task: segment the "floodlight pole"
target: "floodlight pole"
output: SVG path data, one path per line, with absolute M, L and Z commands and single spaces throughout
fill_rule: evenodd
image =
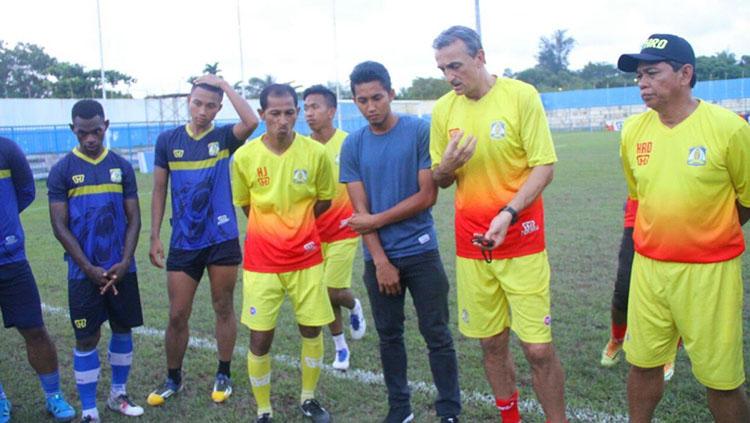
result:
M 334 69 L 336 95 L 337 101 L 340 100 L 340 85 L 338 71 L 338 64 L 337 41 L 336 14 L 336 0 L 332 0 L 332 9 L 333 31 L 333 35 Z M 342 129 L 342 114 L 340 108 L 337 107 L 337 124 L 339 129 Z
M 478 33 L 480 39 L 481 41 L 481 23 L 480 4 L 480 0 L 476 0 L 474 1 L 475 5 L 475 17 L 476 25 L 475 23 L 477 33 Z
M 99 42 L 100 64 L 100 76 L 102 88 L 102 99 L 106 99 L 105 73 L 104 68 L 103 46 L 102 39 L 101 16 L 100 5 L 100 1 L 98 0 L 96 2 L 97 8 L 97 12 L 98 34 Z
M 238 31 L 239 47 L 240 69 L 240 77 L 241 79 L 240 88 L 243 98 L 246 98 L 245 76 L 244 73 L 244 61 L 242 41 L 241 17 L 240 8 L 240 0 L 237 0 L 237 15 Z

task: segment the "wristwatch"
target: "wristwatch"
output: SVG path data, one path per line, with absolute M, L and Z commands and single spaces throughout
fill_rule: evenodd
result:
M 511 214 L 512 218 L 510 223 L 511 225 L 516 223 L 518 219 L 518 211 L 511 207 L 506 205 L 507 206 L 505 206 L 499 210 L 498 214 L 501 212 L 505 211 Z

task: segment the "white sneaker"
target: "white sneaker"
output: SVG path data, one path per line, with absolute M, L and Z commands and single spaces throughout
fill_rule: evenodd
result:
M 350 333 L 352 339 L 357 340 L 363 338 L 365 334 L 366 330 L 366 322 L 360 301 L 357 299 L 355 299 L 355 304 L 354 308 L 350 311 Z
M 336 350 L 334 362 L 332 364 L 333 369 L 344 371 L 348 369 L 350 364 L 349 362 L 350 356 L 349 350 L 345 348 L 346 349 Z
M 117 412 L 126 416 L 134 416 L 132 417 L 140 416 L 144 413 L 144 409 L 141 407 L 133 403 L 126 394 L 121 394 L 116 397 L 110 397 L 107 402 L 107 407 L 111 410 Z

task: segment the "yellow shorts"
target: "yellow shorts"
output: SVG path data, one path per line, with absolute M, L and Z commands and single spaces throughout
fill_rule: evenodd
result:
M 309 268 L 285 273 L 260 273 L 243 270 L 243 300 L 241 322 L 252 330 L 265 331 L 274 329 L 279 311 L 286 295 L 289 296 L 298 324 L 305 326 L 323 326 L 333 321 L 334 317 L 327 290 L 322 282 L 323 270 L 323 263 Z
M 323 282 L 329 288 L 345 289 L 351 287 L 352 273 L 353 265 L 357 250 L 357 246 L 359 242 L 359 237 L 355 237 L 327 243 L 322 243 L 322 252 L 324 259 L 324 271 Z
M 678 337 L 682 337 L 685 349 L 690 359 L 693 373 L 699 382 L 707 387 L 719 390 L 730 390 L 741 386 L 745 380 L 742 331 L 743 287 L 741 272 L 741 257 L 718 263 L 678 263 L 653 260 L 636 253 L 633 263 L 628 310 L 628 328 L 624 346 L 627 361 L 636 366 L 644 368 L 660 367 L 674 356 Z
M 550 294 L 549 290 L 550 270 L 546 250 L 539 253 L 514 258 L 495 260 L 488 264 L 481 260 L 457 257 L 456 265 L 459 318 L 459 330 L 463 335 L 473 338 L 485 338 L 493 336 L 510 327 L 524 343 L 546 343 L 551 342 Z

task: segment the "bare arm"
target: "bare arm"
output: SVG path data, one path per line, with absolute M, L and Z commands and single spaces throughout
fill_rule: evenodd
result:
M 736 204 L 739 216 L 739 218 L 741 226 L 745 224 L 749 219 L 750 221 L 750 208 L 749 208 L 742 206 L 738 201 Z
M 363 235 L 363 241 L 371 255 L 376 269 L 376 276 L 380 292 L 389 295 L 398 295 L 401 291 L 399 272 L 397 268 L 391 264 L 382 246 L 377 232 L 373 231 Z M 347 184 L 347 191 L 356 214 L 369 214 L 369 206 L 364 187 L 363 182 L 352 182 Z
M 551 164 L 534 167 L 525 183 L 520 188 L 513 199 L 506 205 L 520 212 L 534 202 L 544 189 L 553 180 L 554 165 Z M 488 230 L 484 235 L 485 238 L 494 241 L 493 248 L 498 246 L 503 243 L 512 219 L 512 214 L 507 211 L 501 211 L 495 216 L 491 222 Z
M 236 139 L 243 141 L 247 139 L 258 126 L 259 120 L 257 116 L 248 103 L 243 97 L 239 95 L 229 83 L 223 79 L 215 75 L 207 74 L 195 80 L 195 84 L 204 83 L 215 86 L 222 89 L 231 103 L 240 118 L 241 122 L 234 125 L 233 129 L 233 133 Z
M 372 215 L 367 212 L 361 212 L 355 208 L 355 213 L 349 221 L 349 226 L 354 230 L 362 234 L 369 233 L 382 227 L 411 217 L 434 205 L 437 198 L 437 188 L 433 179 L 432 171 L 428 169 L 421 169 L 418 174 L 419 191 L 401 201 L 392 207 L 382 212 Z
M 149 256 L 151 264 L 159 268 L 164 268 L 164 252 L 162 243 L 160 239 L 160 230 L 165 210 L 167 189 L 169 174 L 168 170 L 159 166 L 154 166 L 154 182 L 152 192 L 151 215 L 150 245 Z
M 105 285 L 108 281 L 105 269 L 93 265 L 85 255 L 78 241 L 68 227 L 69 213 L 68 204 L 64 202 L 50 202 L 49 205 L 51 223 L 54 235 L 74 262 L 82 269 L 88 278 L 98 285 Z
M 317 200 L 315 204 L 313 209 L 315 218 L 319 217 L 321 215 L 330 208 L 331 204 L 331 200 Z

